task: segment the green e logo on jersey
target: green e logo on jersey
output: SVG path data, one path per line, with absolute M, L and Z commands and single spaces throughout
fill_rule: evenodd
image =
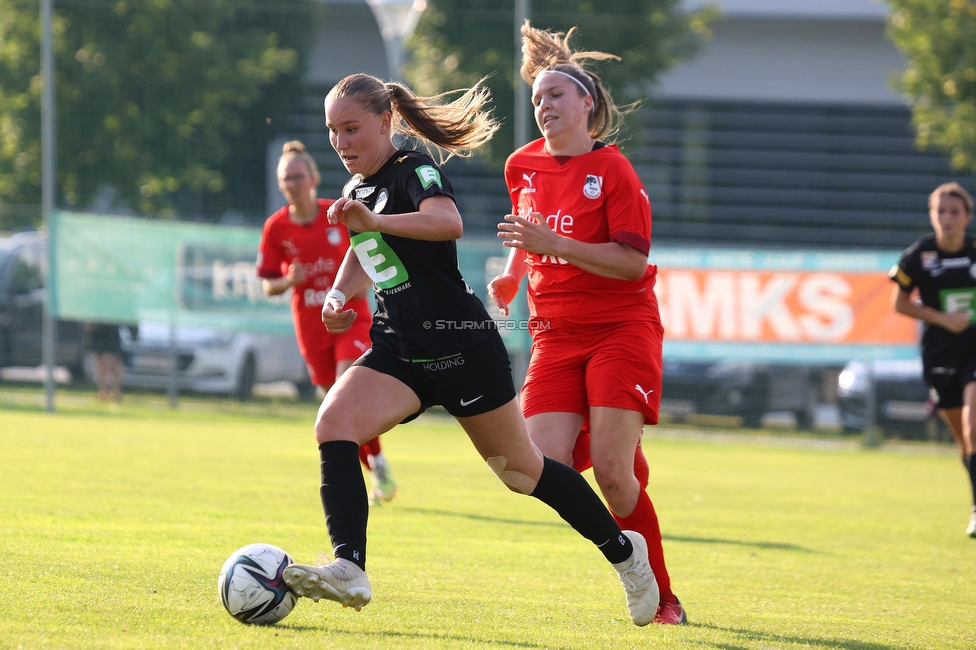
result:
M 415 170 L 421 182 L 424 190 L 428 188 L 433 184 L 436 183 L 438 187 L 443 188 L 440 176 L 439 171 L 430 165 L 426 165 L 417 168 Z
M 955 313 L 960 312 L 968 315 L 970 322 L 976 321 L 976 288 L 962 288 L 958 289 L 948 289 L 940 291 L 940 297 L 943 311 L 947 313 Z
M 362 267 L 374 284 L 381 289 L 387 289 L 401 284 L 407 280 L 409 276 L 402 262 L 396 254 L 382 238 L 381 233 L 371 232 L 364 232 L 350 238 L 353 249 Z

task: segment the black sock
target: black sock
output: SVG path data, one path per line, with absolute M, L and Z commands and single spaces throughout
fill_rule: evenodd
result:
M 973 502 L 974 507 L 976 507 L 976 453 L 970 454 L 964 458 L 964 463 L 968 471 L 968 475 L 971 483 Z
M 321 480 L 320 495 L 333 548 L 334 557 L 352 561 L 365 571 L 366 561 L 366 532 L 369 506 L 366 487 L 358 457 L 359 445 L 351 441 L 330 441 L 319 445 L 321 464 Z
M 604 504 L 581 475 L 570 467 L 546 457 L 542 473 L 535 489 L 531 495 L 551 507 L 580 534 L 594 543 L 611 563 L 618 563 L 626 560 L 633 554 L 633 546 L 629 539 L 622 534 L 619 527 Z

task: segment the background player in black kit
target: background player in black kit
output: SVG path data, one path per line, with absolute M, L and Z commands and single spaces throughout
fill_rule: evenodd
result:
M 474 149 L 487 141 L 498 127 L 486 109 L 488 91 L 475 86 L 453 102 L 435 106 L 433 98 L 417 98 L 407 87 L 360 74 L 345 78 L 329 92 L 325 104 L 330 140 L 352 178 L 329 211 L 330 221 L 348 226 L 351 243 L 321 314 L 328 331 L 339 333 L 350 327 L 357 314 L 344 308 L 345 298 L 373 284 L 377 304 L 371 331 L 372 348 L 338 379 L 323 401 L 315 426 L 321 461 L 321 498 L 336 560 L 325 566 L 291 565 L 285 570 L 285 581 L 298 595 L 334 600 L 358 610 L 372 599 L 371 586 L 365 572 L 368 499 L 356 452 L 359 445 L 438 403 L 456 418 L 492 471 L 514 492 L 532 495 L 550 506 L 577 531 L 598 546 L 617 571 L 625 587 L 631 618 L 638 626 L 650 623 L 658 607 L 659 590 L 648 562 L 645 540 L 633 531 L 622 532 L 590 485 L 574 469 L 544 457 L 529 438 L 515 394 L 507 352 L 482 303 L 467 287 L 458 269 L 455 241 L 464 230 L 449 181 L 430 157 L 417 151 L 398 149 L 391 140 L 396 131 L 456 153 Z
M 929 197 L 930 219 L 934 232 L 921 238 L 904 252 L 900 261 L 892 270 L 890 276 L 898 285 L 893 298 L 894 309 L 899 313 L 921 320 L 925 323 L 921 343 L 924 377 L 936 399 L 940 414 L 948 425 L 960 449 L 971 483 L 973 503 L 967 534 L 976 539 L 976 428 L 976 278 L 976 242 L 965 233 L 972 220 L 973 201 L 969 193 L 957 183 L 947 183 L 938 187 Z M 912 300 L 912 291 L 918 289 L 919 301 Z

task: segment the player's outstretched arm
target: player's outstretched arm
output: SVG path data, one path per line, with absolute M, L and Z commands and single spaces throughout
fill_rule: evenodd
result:
M 554 232 L 539 212 L 533 212 L 526 216 L 506 215 L 504 223 L 498 224 L 499 235 L 505 246 L 542 255 L 550 255 L 561 258 L 581 269 L 599 276 L 625 280 L 639 280 L 646 271 L 648 263 L 646 254 L 626 244 L 614 242 L 598 243 L 581 242 Z
M 329 209 L 329 219 L 331 223 L 343 223 L 355 232 L 378 232 L 413 239 L 428 241 L 448 241 L 460 238 L 463 233 L 463 223 L 453 199 L 442 194 L 421 199 L 418 211 L 414 212 L 379 216 L 372 212 L 361 202 L 346 198 L 339 199 Z
M 305 279 L 304 267 L 301 261 L 296 257 L 290 265 L 286 275 L 276 278 L 270 279 L 266 277 L 263 281 L 263 288 L 267 296 L 274 296 L 283 294 L 289 289 L 302 283 Z
M 332 288 L 327 295 L 322 311 L 322 321 L 328 331 L 333 334 L 340 334 L 349 330 L 358 315 L 354 309 L 344 309 L 347 298 L 362 294 L 371 280 L 363 269 L 351 246 L 347 251 L 337 274 Z
M 969 324 L 969 318 L 967 314 L 962 312 L 950 313 L 943 312 L 915 302 L 911 298 L 911 294 L 895 286 L 893 300 L 893 307 L 896 312 L 928 323 L 958 334 L 967 328 Z
M 517 294 L 521 281 L 525 274 L 527 269 L 525 262 L 525 251 L 513 247 L 510 252 L 504 271 L 488 283 L 488 291 L 490 299 L 504 316 L 509 316 L 508 306 Z

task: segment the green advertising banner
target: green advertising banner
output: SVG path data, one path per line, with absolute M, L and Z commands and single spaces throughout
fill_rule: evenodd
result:
M 146 320 L 223 329 L 278 332 L 293 330 L 288 300 L 291 294 L 270 298 L 264 294 L 260 278 L 256 277 L 254 267 L 260 235 L 259 228 L 56 212 L 49 223 L 53 242 L 50 290 L 54 315 L 62 319 L 128 323 L 133 324 Z
M 254 269 L 261 228 L 61 212 L 55 212 L 50 223 L 54 251 L 50 285 L 54 315 L 62 319 L 135 324 L 150 321 L 233 330 L 249 330 L 271 332 L 293 331 L 289 306 L 290 292 L 273 298 L 266 296 Z M 510 317 L 503 317 L 487 300 L 486 282 L 502 271 L 508 251 L 495 238 L 459 240 L 459 267 L 472 289 L 488 306 L 510 350 L 528 350 L 530 343 L 527 324 L 527 304 L 523 290 L 513 304 Z

